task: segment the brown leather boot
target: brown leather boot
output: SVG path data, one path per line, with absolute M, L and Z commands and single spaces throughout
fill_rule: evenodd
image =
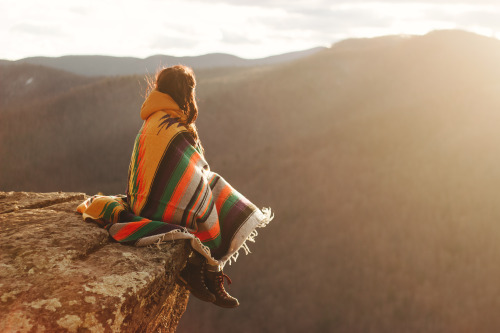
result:
M 224 278 L 227 279 L 229 284 L 231 284 L 231 279 L 225 274 L 221 271 L 211 271 L 207 270 L 205 273 L 206 281 L 207 286 L 210 292 L 215 295 L 216 299 L 213 303 L 221 307 L 228 308 L 235 308 L 239 306 L 239 303 L 237 299 L 228 294 L 224 288 Z
M 177 282 L 181 285 L 185 286 L 194 296 L 203 301 L 210 302 L 216 301 L 215 295 L 209 291 L 205 282 L 204 268 L 206 261 L 204 258 L 196 258 L 190 257 L 186 265 L 177 278 Z

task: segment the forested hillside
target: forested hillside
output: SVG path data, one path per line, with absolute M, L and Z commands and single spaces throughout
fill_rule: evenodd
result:
M 500 197 L 495 193 L 500 183 L 499 133 L 497 127 L 500 120 L 500 41 L 460 31 L 437 31 L 421 37 L 389 37 L 341 42 L 326 50 L 290 63 L 273 66 L 198 71 L 199 129 L 211 167 L 259 206 L 271 206 L 277 216 L 267 228 L 260 230 L 250 256 L 241 256 L 236 264 L 226 268 L 234 283 L 229 290 L 242 302 L 238 309 L 226 310 L 192 299 L 178 329 L 184 332 L 496 332 L 500 326 L 498 313 L 500 233 Z M 138 114 L 146 90 L 143 76 L 123 76 L 89 81 L 34 104 L 39 96 L 27 91 L 23 98 L 0 109 L 0 190 L 73 191 L 123 193 L 133 140 L 141 124 Z

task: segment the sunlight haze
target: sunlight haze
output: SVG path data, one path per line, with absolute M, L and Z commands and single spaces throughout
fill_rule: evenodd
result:
M 5 0 L 0 3 L 0 40 L 1 44 L 0 59 L 14 60 L 31 56 L 50 56 L 99 54 L 103 55 L 145 57 L 157 54 L 165 54 L 177 56 L 198 55 L 217 52 L 233 54 L 245 58 L 255 58 L 321 46 L 329 46 L 336 41 L 353 37 L 370 37 L 392 34 L 424 34 L 435 29 L 462 29 L 489 36 L 500 37 L 499 5 L 494 1 L 334 1 L 226 1 L 169 1 L 147 0 L 143 1 L 83 0 L 64 1 Z

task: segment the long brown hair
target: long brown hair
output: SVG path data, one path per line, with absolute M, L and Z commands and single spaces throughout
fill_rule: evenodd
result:
M 163 93 L 170 95 L 180 108 L 187 118 L 185 125 L 193 136 L 200 149 L 203 151 L 195 123 L 198 115 L 198 110 L 195 93 L 196 80 L 193 70 L 189 67 L 182 65 L 176 65 L 158 70 L 153 85 L 150 81 L 150 89 L 155 89 Z

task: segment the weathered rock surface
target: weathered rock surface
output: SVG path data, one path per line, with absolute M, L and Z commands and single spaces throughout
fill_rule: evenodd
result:
M 190 249 L 188 241 L 176 241 L 149 248 L 141 248 L 114 243 L 109 237 L 107 231 L 91 223 L 85 223 L 79 214 L 75 213 L 75 208 L 86 196 L 81 193 L 46 193 L 0 192 L 0 332 L 174 332 L 187 305 L 188 291 L 174 283 L 175 276 L 187 259 Z

